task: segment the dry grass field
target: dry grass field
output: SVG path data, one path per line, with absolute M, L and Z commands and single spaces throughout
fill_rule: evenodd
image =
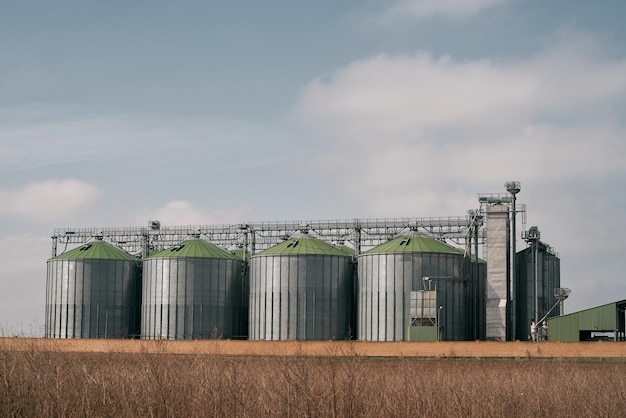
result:
M 138 416 L 173 417 L 452 417 L 593 417 L 623 416 L 626 403 L 626 364 L 624 343 L 451 343 L 421 343 L 299 342 L 281 343 L 213 340 L 202 341 L 45 340 L 44 339 L 0 339 L 0 417 L 115 417 Z
M 259 341 L 225 340 L 118 340 L 90 339 L 48 339 L 0 338 L 0 350 L 27 350 L 62 352 L 95 352 L 191 354 L 253 355 L 276 356 L 298 355 L 302 356 L 353 355 L 369 357 L 417 357 L 440 358 L 558 358 L 621 359 L 626 360 L 626 342 L 620 342 L 505 342 L 371 342 L 349 341 Z

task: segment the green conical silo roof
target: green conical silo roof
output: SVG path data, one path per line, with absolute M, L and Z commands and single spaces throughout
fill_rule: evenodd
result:
M 173 246 L 165 250 L 152 254 L 149 258 L 207 258 L 230 259 L 238 259 L 237 257 L 226 250 L 200 239 L 192 239 Z
M 240 248 L 236 248 L 238 249 L 231 250 L 230 253 L 234 255 L 237 259 L 243 260 L 244 256 L 244 250 Z M 246 251 L 245 253 L 245 257 L 246 261 L 249 261 L 250 258 L 252 254 L 251 255 L 250 251 Z
M 449 245 L 445 243 L 426 236 L 415 233 L 402 236 L 396 238 L 364 252 L 364 254 L 383 253 L 427 253 L 460 254 L 464 254 L 464 251 L 458 248 Z
M 66 259 L 100 259 L 119 260 L 138 261 L 138 258 L 115 246 L 106 242 L 97 240 L 83 245 L 52 258 L 51 260 Z
M 346 255 L 350 256 L 354 256 L 355 254 L 355 250 L 345 245 L 339 245 L 336 247 Z
M 348 254 L 340 249 L 319 239 L 306 235 L 302 235 L 302 236 L 291 238 L 270 248 L 255 254 L 255 256 L 260 255 L 332 255 L 347 256 Z

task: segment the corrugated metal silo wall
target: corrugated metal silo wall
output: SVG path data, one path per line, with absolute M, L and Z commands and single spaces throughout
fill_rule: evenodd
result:
M 526 341 L 530 339 L 530 324 L 533 318 L 537 320 L 541 319 L 556 302 L 553 289 L 560 287 L 560 260 L 557 256 L 546 251 L 545 247 L 540 246 L 537 255 L 539 318 L 535 318 L 535 258 L 534 247 L 530 247 L 517 253 L 517 273 L 518 281 L 516 300 L 517 340 Z M 549 316 L 552 317 L 560 315 L 558 305 Z
M 240 284 L 241 289 L 240 300 L 240 305 L 238 321 L 240 324 L 239 335 L 234 336 L 241 339 L 247 339 L 249 334 L 249 317 L 250 285 L 250 265 L 249 260 L 242 261 Z
M 195 339 L 228 338 L 241 335 L 244 323 L 247 319 L 244 315 L 241 304 L 242 281 L 241 277 L 242 262 L 237 259 L 191 258 L 147 258 L 144 262 L 142 301 L 141 337 L 145 339 Z
M 487 272 L 487 264 L 484 262 L 477 262 L 475 257 L 473 261 L 465 257 L 462 272 L 462 276 L 470 278 L 469 287 L 469 308 L 471 325 L 471 331 L 469 337 L 470 340 L 486 340 L 486 310 Z
M 66 259 L 48 260 L 47 273 L 45 325 L 45 336 L 51 338 L 120 338 L 137 337 L 139 333 L 139 313 L 141 292 L 140 261 L 86 259 L 76 260 Z
M 462 278 L 463 254 L 404 253 L 382 254 L 364 254 L 359 257 L 358 269 L 357 338 L 364 341 L 399 341 L 406 340 L 406 334 L 410 319 L 410 292 L 424 289 L 423 277 L 433 277 L 431 289 L 435 290 L 436 285 L 438 306 L 442 306 L 439 325 L 443 327 L 443 340 L 467 340 L 473 337 L 472 329 L 477 313 L 471 311 L 471 299 L 476 292 L 471 277 Z
M 328 255 L 264 255 L 252 257 L 250 271 L 249 340 L 342 340 L 355 331 L 351 323 L 353 274 L 351 257 Z

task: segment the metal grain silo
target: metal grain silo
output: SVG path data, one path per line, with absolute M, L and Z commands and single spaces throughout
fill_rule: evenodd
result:
M 406 340 L 409 326 L 418 319 L 422 320 L 429 319 L 436 338 L 448 340 L 468 340 L 474 335 L 472 329 L 477 313 L 470 310 L 477 305 L 470 300 L 475 289 L 471 282 L 472 272 L 468 258 L 464 257 L 464 251 L 437 240 L 416 233 L 412 233 L 389 241 L 363 253 L 358 257 L 357 336 L 358 340 L 375 341 L 397 341 Z M 411 293 L 426 292 L 432 295 L 430 312 L 420 318 L 418 314 L 411 318 Z
M 516 254 L 517 286 L 515 290 L 516 308 L 516 338 L 523 341 L 531 339 L 530 332 L 530 327 L 532 320 L 539 321 L 546 315 L 557 301 L 555 290 L 560 288 L 560 259 L 551 246 L 540 240 L 539 228 L 532 226 L 525 237 L 529 246 Z M 549 312 L 549 317 L 561 315 L 560 306 Z
M 353 333 L 351 321 L 353 268 L 352 257 L 345 252 L 323 241 L 304 234 L 290 239 L 251 257 L 250 276 L 250 301 L 249 340 L 341 340 Z
M 122 338 L 139 336 L 139 314 L 141 281 L 140 268 L 141 263 L 139 259 L 108 243 L 96 240 L 52 258 L 47 263 L 46 309 L 45 316 L 45 336 L 52 338 Z
M 242 261 L 242 267 L 241 280 L 242 286 L 240 294 L 240 313 L 239 320 L 241 323 L 241 328 L 237 337 L 241 339 L 247 339 L 248 335 L 249 298 L 249 269 L 251 253 L 243 248 L 237 248 L 229 252 Z
M 229 252 L 205 241 L 198 239 L 191 239 L 152 255 L 143 261 L 143 273 L 141 337 L 145 339 L 192 339 L 231 338 L 240 336 L 243 322 L 247 319 L 241 305 L 242 279 L 242 261 Z

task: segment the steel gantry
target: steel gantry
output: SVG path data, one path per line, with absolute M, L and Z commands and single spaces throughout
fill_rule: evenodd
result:
M 483 239 L 482 218 L 477 211 L 468 211 L 468 215 L 457 217 L 399 218 L 369 219 L 287 221 L 283 222 L 253 222 L 237 224 L 217 225 L 162 226 L 159 221 L 149 221 L 146 227 L 69 228 L 55 229 L 52 237 L 52 257 L 64 252 L 71 246 L 80 245 L 95 239 L 104 240 L 128 252 L 145 258 L 148 254 L 165 249 L 187 239 L 198 238 L 227 249 L 241 249 L 245 253 L 254 254 L 279 243 L 299 233 L 306 233 L 337 245 L 346 245 L 352 248 L 357 256 L 363 251 L 410 231 L 415 231 L 442 241 L 448 240 L 465 248 L 467 254 L 472 254 L 472 240 L 474 240 L 476 256 L 478 239 Z

